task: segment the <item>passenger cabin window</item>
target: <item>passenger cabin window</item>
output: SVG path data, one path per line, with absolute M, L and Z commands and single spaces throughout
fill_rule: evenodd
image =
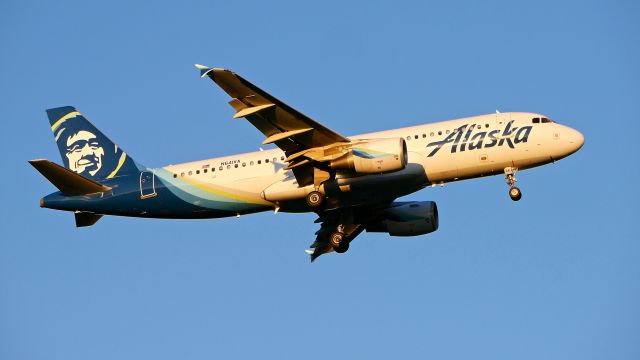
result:
M 190 177 L 192 175 L 192 171 L 189 171 L 188 174 Z
M 415 139 L 419 139 L 419 135 L 415 135 L 414 137 Z
M 233 166 L 236 168 L 238 168 L 238 164 L 237 163 Z
M 177 178 L 177 174 L 173 174 L 173 178 Z
M 258 159 L 257 164 L 261 164 L 261 160 L 259 160 Z
M 265 159 L 265 163 L 269 163 L 269 159 Z
M 200 174 L 200 170 L 196 170 L 196 174 Z

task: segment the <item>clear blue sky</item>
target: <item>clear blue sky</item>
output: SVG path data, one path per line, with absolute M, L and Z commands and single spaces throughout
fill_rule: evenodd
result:
M 640 70 L 640 7 L 636 1 L 501 1 L 277 2 L 266 1 L 218 2 L 54 2 L 6 1 L 0 2 L 0 98 L 3 107 L 0 252 L 0 359 L 227 359 L 231 358 L 386 359 L 640 359 L 640 246 L 638 242 Z M 553 165 L 519 173 L 523 201 L 512 203 L 502 176 L 456 183 L 415 193 L 407 199 L 438 201 L 441 217 L 440 230 L 427 236 L 406 239 L 363 233 L 344 256 L 324 256 L 312 265 L 303 251 L 314 240 L 314 216 L 265 213 L 236 219 L 182 221 L 105 218 L 92 228 L 75 229 L 72 214 L 38 208 L 38 199 L 55 189 L 26 162 L 37 157 L 61 162 L 43 110 L 73 104 L 139 162 L 154 166 L 256 150 L 264 137 L 246 122 L 233 119 L 227 96 L 207 79 L 199 79 L 193 63 L 230 68 L 310 116 L 345 135 L 500 111 L 537 111 L 585 133 L 586 145 L 580 152 Z

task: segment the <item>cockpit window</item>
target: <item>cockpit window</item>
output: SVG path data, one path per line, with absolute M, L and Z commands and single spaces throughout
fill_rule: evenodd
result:
M 539 118 L 537 117 L 532 119 L 532 123 L 554 123 L 554 121 L 548 118 L 542 117 L 544 118 Z

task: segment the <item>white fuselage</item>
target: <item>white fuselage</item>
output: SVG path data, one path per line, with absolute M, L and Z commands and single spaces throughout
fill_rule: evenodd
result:
M 381 175 L 365 175 L 357 176 L 338 173 L 333 187 L 324 190 L 339 192 L 348 199 L 348 204 L 361 204 L 370 201 L 393 199 L 416 191 L 426 186 L 453 181 L 503 173 L 506 167 L 524 169 L 542 165 L 565 157 L 578 150 L 584 142 L 583 136 L 576 130 L 547 120 L 543 115 L 532 113 L 497 113 L 353 136 L 349 139 L 403 138 L 406 142 L 408 153 L 408 164 L 404 170 Z M 309 189 L 299 188 L 291 170 L 283 170 L 285 155 L 280 149 L 268 150 L 222 157 L 168 166 L 155 170 L 157 174 L 181 183 L 223 194 L 239 201 L 290 211 L 306 211 L 301 203 Z M 537 118 L 548 122 L 533 122 Z

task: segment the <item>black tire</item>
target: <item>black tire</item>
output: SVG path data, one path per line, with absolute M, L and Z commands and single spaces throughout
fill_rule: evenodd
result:
M 341 247 L 344 237 L 343 233 L 337 232 L 333 232 L 329 238 L 329 245 L 335 250 Z
M 513 187 L 509 189 L 509 194 L 510 198 L 514 201 L 518 201 L 521 199 L 522 195 L 522 193 L 520 189 L 516 187 Z
M 344 253 L 348 251 L 349 247 L 349 243 L 343 241 L 343 242 L 339 247 L 334 249 L 336 253 Z
M 313 191 L 306 195 L 306 202 L 309 207 L 313 209 L 317 209 L 321 207 L 323 205 L 324 201 L 324 196 L 321 192 L 317 191 Z

